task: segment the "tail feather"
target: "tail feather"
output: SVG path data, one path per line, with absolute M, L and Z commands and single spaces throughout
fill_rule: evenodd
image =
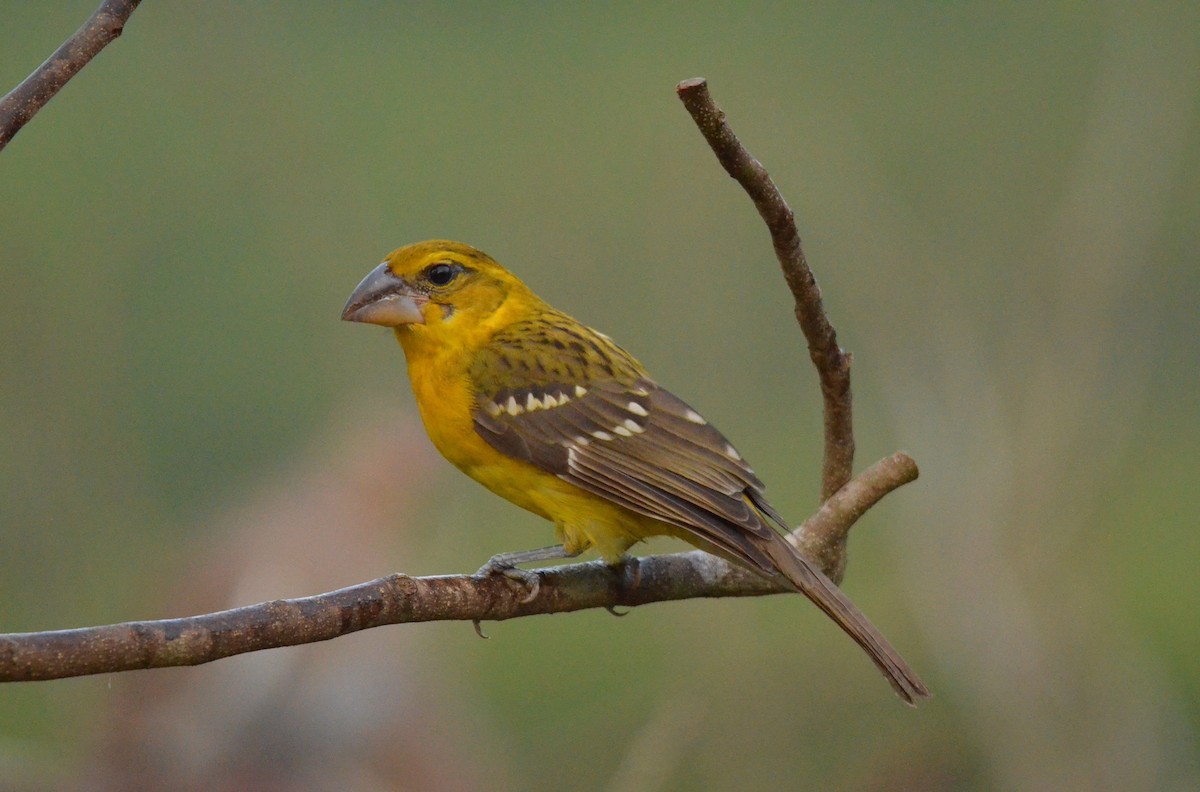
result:
M 840 590 L 837 586 L 816 567 L 801 555 L 782 537 L 777 534 L 762 543 L 762 548 L 770 557 L 781 574 L 834 621 L 864 649 L 888 680 L 898 695 L 907 703 L 915 706 L 917 699 L 930 697 L 930 692 L 916 674 L 865 616 Z

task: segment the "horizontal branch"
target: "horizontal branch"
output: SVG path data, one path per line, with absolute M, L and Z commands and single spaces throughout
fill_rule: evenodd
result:
M 579 563 L 539 570 L 540 585 L 530 602 L 525 587 L 501 575 L 478 577 L 461 575 L 417 577 L 398 574 L 312 597 L 272 601 L 200 616 L 36 633 L 0 634 L 0 682 L 43 680 L 140 669 L 202 664 L 242 653 L 327 640 L 353 632 L 389 624 L 448 620 L 483 621 L 598 608 L 628 607 L 681 599 L 765 595 L 790 591 L 702 551 L 637 558 L 615 569 L 598 562 Z M 874 465 L 828 500 L 818 512 L 791 535 L 793 543 L 820 564 L 827 543 L 843 543 L 850 526 L 882 496 L 917 477 L 915 462 L 898 453 Z
M 76 74 L 106 46 L 122 34 L 125 23 L 142 0 L 105 0 L 85 23 L 30 75 L 0 100 L 0 151 L 4 148 L 23 126 Z
M 744 147 L 726 121 L 724 113 L 711 97 L 705 79 L 695 78 L 680 82 L 675 90 L 723 168 L 747 193 L 767 226 L 777 258 L 795 301 L 795 316 L 807 341 L 810 357 L 818 373 L 823 397 L 825 442 L 820 500 L 824 501 L 851 479 L 855 446 L 853 431 L 850 379 L 851 356 L 838 345 L 836 333 L 825 312 L 820 289 L 805 257 L 792 211 L 765 169 Z

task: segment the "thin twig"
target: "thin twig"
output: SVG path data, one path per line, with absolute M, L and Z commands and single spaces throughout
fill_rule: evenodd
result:
M 786 281 L 795 299 L 795 315 L 807 340 L 810 357 L 818 372 L 824 403 L 824 426 L 825 444 L 822 474 L 821 501 L 825 501 L 852 478 L 854 446 L 850 381 L 851 355 L 839 347 L 835 331 L 825 314 L 820 290 L 805 258 L 792 211 L 761 164 L 747 152 L 725 120 L 724 112 L 713 102 L 703 77 L 680 82 L 675 90 L 723 167 L 747 192 L 767 226 Z
M 537 596 L 526 603 L 527 589 L 503 576 L 475 577 L 466 575 L 415 577 L 399 574 L 312 597 L 273 601 L 199 616 L 35 633 L 0 634 L 0 682 L 43 680 L 140 669 L 202 664 L 242 653 L 327 640 L 356 631 L 389 624 L 455 620 L 468 621 L 495 620 L 596 608 L 628 607 L 680 599 L 766 595 L 791 591 L 712 555 L 693 551 L 635 559 L 615 569 L 598 562 L 579 563 L 542 570 Z M 898 454 L 872 467 L 829 500 L 789 538 L 804 552 L 821 547 L 822 537 L 843 537 L 851 524 L 885 494 L 916 477 L 915 464 L 897 461 Z M 821 564 L 824 554 L 812 558 Z
M 62 87 L 106 46 L 122 34 L 124 25 L 142 0 L 105 0 L 78 31 L 62 44 L 46 61 L 0 101 L 0 151 L 17 133 Z

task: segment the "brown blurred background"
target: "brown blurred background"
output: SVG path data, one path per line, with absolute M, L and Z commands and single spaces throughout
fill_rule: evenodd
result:
M 551 528 L 488 494 L 435 456 L 418 425 L 399 350 L 387 333 L 336 321 L 345 296 L 388 249 L 427 237 L 455 237 L 491 252 L 551 302 L 612 335 L 731 436 L 761 474 L 777 507 L 797 522 L 815 505 L 820 443 L 820 398 L 764 228 L 745 197 L 722 172 L 672 92 L 678 80 L 703 74 L 738 132 L 790 199 L 842 343 L 853 351 L 860 467 L 901 447 L 921 463 L 922 479 L 887 499 L 856 528 L 845 587 L 938 694 L 916 712 L 901 706 L 855 646 L 798 597 L 653 605 L 618 621 L 601 612 L 493 624 L 486 642 L 459 623 L 404 626 L 187 669 L 0 687 L 0 790 L 781 789 L 1195 789 L 1200 782 L 1200 487 L 1200 404 L 1197 229 L 1200 201 L 1200 7 L 1195 4 L 739 4 L 439 4 L 147 2 L 120 39 L 77 77 L 0 156 L 0 632 L 177 616 L 348 585 L 398 570 L 420 575 L 473 570 L 493 552 L 545 545 Z M 54 3 L 0 2 L 0 91 L 17 84 L 94 10 L 96 0 Z

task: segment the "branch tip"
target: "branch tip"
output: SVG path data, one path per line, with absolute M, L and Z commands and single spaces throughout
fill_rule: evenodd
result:
M 699 89 L 706 89 L 707 85 L 706 79 L 702 77 L 696 77 L 683 80 L 676 85 L 676 93 L 682 94 Z

